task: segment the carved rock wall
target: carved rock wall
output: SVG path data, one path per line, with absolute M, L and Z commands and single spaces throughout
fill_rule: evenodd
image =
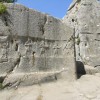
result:
M 71 8 L 68 12 L 66 16 L 64 17 L 63 21 L 75 29 L 75 39 L 76 43 L 75 41 L 76 46 L 75 44 L 76 50 L 76 59 L 77 61 L 81 61 L 86 65 L 92 66 L 97 68 L 97 66 L 99 70 L 100 68 L 99 69 L 100 65 L 100 1 L 96 0 L 78 0 L 80 1 L 76 0 L 79 1 L 75 3 L 73 7 L 69 7 Z
M 4 85 L 10 84 L 11 85 L 17 84 L 28 85 L 40 82 L 40 81 L 44 81 L 49 79 L 49 78 L 54 80 L 61 77 L 67 79 L 71 80 L 75 79 L 75 72 L 74 51 L 74 44 L 73 40 L 74 32 L 72 28 L 70 28 L 60 20 L 53 17 L 36 11 L 31 9 L 29 9 L 20 5 L 6 4 L 5 4 L 8 8 L 6 13 L 0 16 L 0 73 L 1 77 L 5 77 L 4 81 L 3 82 Z

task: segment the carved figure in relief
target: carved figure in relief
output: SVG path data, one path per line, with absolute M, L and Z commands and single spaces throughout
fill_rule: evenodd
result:
M 32 54 L 32 44 L 33 46 L 32 40 L 28 38 L 28 40 L 25 44 L 26 50 L 25 55 L 28 56 Z
M 68 42 L 64 45 L 63 50 L 63 54 L 65 55 L 66 54 L 70 54 L 68 53 L 72 51 L 72 53 L 74 52 L 72 50 L 74 49 L 71 49 L 73 46 L 72 42 Z
M 8 55 L 7 57 L 8 49 L 7 51 L 8 46 L 8 42 L 4 42 L 6 43 L 2 43 L 2 51 L 1 62 L 7 62 L 8 60 Z
M 19 41 L 15 39 L 13 42 L 13 47 L 12 45 L 13 49 L 13 50 L 17 51 L 18 49 L 18 47 Z
M 41 41 L 40 48 L 40 55 L 44 54 L 46 49 L 50 48 L 49 47 L 47 43 L 43 41 Z
M 59 49 L 62 47 L 59 47 L 58 43 L 55 43 L 53 47 L 54 51 L 54 56 L 57 56 L 59 53 Z

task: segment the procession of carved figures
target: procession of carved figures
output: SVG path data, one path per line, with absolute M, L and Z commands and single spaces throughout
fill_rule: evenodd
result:
M 25 45 L 24 43 L 26 55 L 29 55 L 34 54 L 36 56 L 47 56 L 45 57 L 55 56 L 53 57 L 63 56 L 63 53 L 64 55 L 70 53 L 67 51 L 71 51 L 71 48 L 73 48 L 73 46 L 72 42 L 62 41 L 56 41 L 42 40 L 37 40 L 35 41 L 29 38 L 28 39 L 25 43 Z
M 41 40 L 34 40 L 30 38 L 29 38 L 25 41 L 23 43 L 22 39 L 18 38 L 20 39 L 15 39 L 11 40 L 11 39 L 9 40 L 7 36 L 1 36 L 0 41 L 0 62 L 6 62 L 8 61 L 8 57 L 9 51 L 16 51 L 23 54 L 21 55 L 24 56 L 28 57 L 32 55 L 39 56 L 48 56 L 46 57 L 50 56 L 48 57 L 52 56 L 56 57 L 61 56 L 64 54 L 64 55 L 69 53 L 67 52 L 72 48 L 72 44 L 71 42 L 63 41 L 57 41 Z M 23 52 L 20 51 L 22 50 Z

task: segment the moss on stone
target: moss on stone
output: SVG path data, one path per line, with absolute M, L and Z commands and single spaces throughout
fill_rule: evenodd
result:
M 0 89 L 3 89 L 3 86 L 1 82 L 0 85 Z

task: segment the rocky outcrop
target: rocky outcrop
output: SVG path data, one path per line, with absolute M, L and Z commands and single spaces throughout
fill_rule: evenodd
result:
M 98 0 L 75 0 L 78 2 L 74 2 L 76 1 L 74 0 L 72 4 L 74 4 L 69 10 L 67 14 L 63 19 L 64 22 L 67 23 L 67 24 L 75 29 L 75 45 L 76 51 L 75 49 L 76 53 L 76 61 L 80 61 L 85 65 L 91 66 L 92 68 L 96 68 L 98 71 L 99 73 L 100 61 L 100 1 Z
M 100 72 L 99 41 L 99 35 L 100 31 L 99 26 L 100 26 L 99 19 L 100 18 L 99 13 L 100 6 L 99 1 L 95 0 L 73 0 L 73 1 L 70 7 L 69 7 L 67 15 L 62 19 L 64 20 L 57 19 L 53 17 L 31 9 L 29 9 L 21 5 L 13 4 L 5 4 L 7 7 L 7 12 L 1 15 L 0 18 L 0 73 L 0 80 L 3 84 L 3 86 L 5 86 L 30 85 L 47 81 L 60 79 L 73 80 L 77 77 L 80 77 L 81 74 L 94 74 Z M 76 62 L 77 68 L 75 65 Z
M 1 15 L 0 16 L 0 89 L 3 89 L 0 92 L 0 97 L 3 100 L 74 100 L 100 100 L 100 81 L 99 83 L 100 77 L 100 47 L 99 43 L 100 39 L 99 35 L 100 35 L 100 6 L 100 1 L 96 0 L 73 0 L 73 2 L 69 8 L 67 15 L 62 19 L 64 20 L 57 19 L 53 17 L 25 7 L 21 5 L 15 4 L 16 5 L 10 4 L 5 4 L 7 7 L 7 12 Z M 72 81 L 76 79 L 77 75 L 77 81 Z M 46 84 L 41 84 L 44 83 Z
M 74 32 L 72 28 L 70 28 L 64 23 L 60 20 L 53 17 L 25 7 L 21 5 L 7 4 L 5 4 L 8 8 L 6 13 L 1 15 L 0 16 L 0 74 L 1 78 L 4 78 L 3 82 L 2 80 L 4 86 L 8 85 L 10 86 L 27 85 L 31 85 L 37 83 L 44 82 L 48 80 L 56 80 L 60 78 L 61 79 L 71 80 L 75 79 L 75 71 L 74 50 Z

